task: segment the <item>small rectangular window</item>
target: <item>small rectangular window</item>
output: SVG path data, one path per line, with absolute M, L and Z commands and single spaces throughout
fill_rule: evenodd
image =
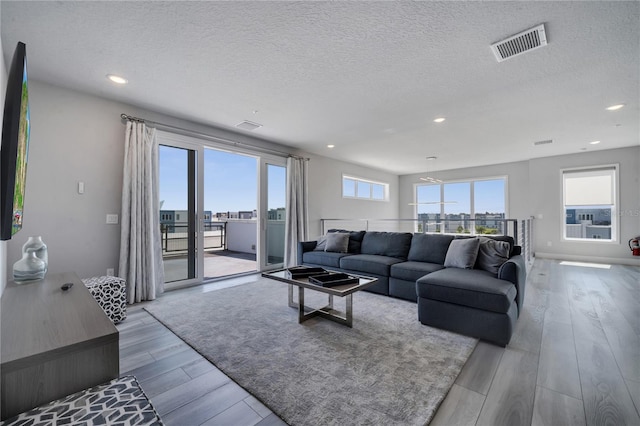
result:
M 563 225 L 563 238 L 567 240 L 582 240 L 615 241 L 617 225 L 617 204 L 616 200 L 617 188 L 617 166 L 604 166 L 586 169 L 563 170 L 562 174 L 563 194 L 563 214 L 565 218 Z
M 357 184 L 357 197 L 360 198 L 371 198 L 371 183 L 367 182 L 358 181 Z
M 372 189 L 372 198 L 376 200 L 383 200 L 385 199 L 384 190 L 384 186 L 379 184 L 373 184 Z
M 343 198 L 353 198 L 380 201 L 388 201 L 388 184 L 344 175 L 343 178 Z
M 356 183 L 355 179 L 343 178 L 343 197 L 355 197 L 356 193 Z

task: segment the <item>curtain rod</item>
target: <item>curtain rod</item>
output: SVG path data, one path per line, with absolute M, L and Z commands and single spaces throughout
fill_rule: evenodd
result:
M 302 157 L 273 149 L 261 147 L 254 145 L 223 138 L 192 130 L 153 121 L 137 117 L 131 116 L 122 112 L 120 116 L 123 120 L 138 122 L 153 125 L 162 129 L 172 130 L 180 134 L 188 136 L 195 136 L 226 144 L 231 146 L 238 147 L 240 146 L 266 153 L 275 154 L 280 156 L 309 160 L 309 158 Z

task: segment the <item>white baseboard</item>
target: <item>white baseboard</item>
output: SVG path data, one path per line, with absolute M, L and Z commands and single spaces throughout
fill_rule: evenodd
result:
M 640 257 L 630 255 L 629 258 L 616 258 L 602 257 L 586 256 L 554 253 L 536 252 L 534 257 L 540 258 L 572 261 L 608 264 L 616 264 L 621 265 L 636 266 L 640 267 Z

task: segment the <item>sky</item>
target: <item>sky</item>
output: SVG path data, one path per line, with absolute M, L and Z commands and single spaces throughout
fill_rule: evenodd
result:
M 242 211 L 251 211 L 257 209 L 257 168 L 258 160 L 253 157 L 210 149 L 204 149 L 204 210 L 213 212 Z M 161 145 L 159 151 L 160 179 L 160 200 L 164 201 L 162 210 L 187 210 L 187 149 L 163 146 Z M 269 165 L 268 170 L 269 181 L 268 194 L 268 208 L 285 207 L 285 167 Z

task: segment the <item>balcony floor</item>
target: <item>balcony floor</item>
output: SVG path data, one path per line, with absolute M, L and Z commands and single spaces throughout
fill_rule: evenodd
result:
M 228 250 L 212 250 L 205 253 L 204 262 L 204 274 L 205 280 L 215 278 L 225 277 L 238 274 L 257 271 L 256 255 L 254 254 L 237 252 Z M 164 260 L 165 282 L 169 283 L 186 278 L 187 274 L 187 258 L 186 254 L 181 255 L 165 256 Z

